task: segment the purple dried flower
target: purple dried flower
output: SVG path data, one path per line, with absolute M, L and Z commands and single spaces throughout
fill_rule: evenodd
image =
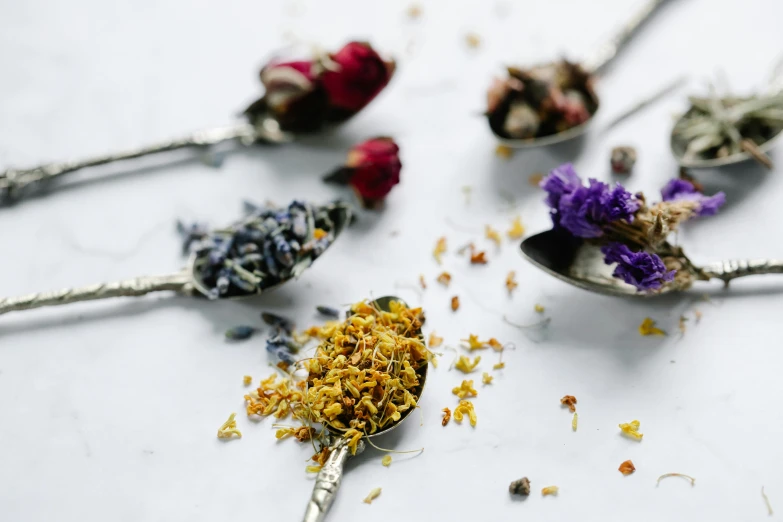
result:
M 592 180 L 589 188 L 581 186 L 569 194 L 563 195 L 560 199 L 557 214 L 559 218 L 559 225 L 567 230 L 577 237 L 588 238 L 600 237 L 603 233 L 601 227 L 597 222 L 596 217 L 600 218 L 600 194 L 601 188 L 597 183 L 593 185 Z
M 613 242 L 600 248 L 604 255 L 606 264 L 618 263 L 612 275 L 620 279 L 642 291 L 658 290 L 666 282 L 674 280 L 675 270 L 667 271 L 662 259 L 657 255 L 643 251 L 633 252 L 625 244 Z
M 608 189 L 601 195 L 601 206 L 603 214 L 602 219 L 607 222 L 611 222 L 621 220 L 632 222 L 636 211 L 641 207 L 641 203 L 632 194 L 627 191 L 618 182 L 613 188 Z
M 698 216 L 711 216 L 716 214 L 721 206 L 725 203 L 725 192 L 719 192 L 712 196 L 706 196 L 698 191 L 694 185 L 690 181 L 682 179 L 671 179 L 664 187 L 661 191 L 663 201 L 693 201 L 698 203 L 699 207 L 695 214 Z
M 560 199 L 563 195 L 571 193 L 582 186 L 582 182 L 570 163 L 565 163 L 554 169 L 540 182 L 539 186 L 548 193 L 546 203 L 554 210 L 558 209 Z

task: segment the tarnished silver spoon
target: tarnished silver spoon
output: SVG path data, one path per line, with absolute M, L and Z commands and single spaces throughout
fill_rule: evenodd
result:
M 320 245 L 314 244 L 313 232 L 315 228 L 311 223 L 301 252 L 295 256 L 295 263 L 283 278 L 273 277 L 266 283 L 263 276 L 244 268 L 236 262 L 231 260 L 225 261 L 232 263 L 233 275 L 238 274 L 257 284 L 254 288 L 244 288 L 232 286 L 232 290 L 225 293 L 216 293 L 213 285 L 208 285 L 204 280 L 204 266 L 211 262 L 212 251 L 206 250 L 191 255 L 185 268 L 177 273 L 159 276 L 143 276 L 116 282 L 95 284 L 77 288 L 70 288 L 49 292 L 35 293 L 16 297 L 0 298 L 0 314 L 43 307 L 64 305 L 77 302 L 120 297 L 134 297 L 156 292 L 167 291 L 182 295 L 217 299 L 253 297 L 274 289 L 301 275 L 321 253 L 323 249 L 328 248 L 350 222 L 352 213 L 350 207 L 340 202 L 317 209 L 324 211 L 333 225 L 321 239 Z M 243 285 L 242 279 L 235 279 L 236 283 Z M 313 253 L 315 248 L 322 249 L 318 254 Z
M 618 31 L 612 38 L 594 50 L 592 54 L 583 60 L 580 65 L 582 70 L 590 76 L 596 75 L 613 59 L 641 25 L 646 21 L 665 0 L 650 0 L 645 3 Z M 599 107 L 600 103 L 598 97 L 592 93 L 591 100 L 587 100 L 592 107 L 588 118 L 585 122 L 558 133 L 529 139 L 514 139 L 502 136 L 490 125 L 490 129 L 502 145 L 513 148 L 530 148 L 544 146 L 562 142 L 575 138 L 583 134 L 587 129 Z
M 664 286 L 660 291 L 652 293 L 639 292 L 634 286 L 612 276 L 613 267 L 605 263 L 599 246 L 575 237 L 568 233 L 553 229 L 529 237 L 522 242 L 520 246 L 523 256 L 535 266 L 564 282 L 591 292 L 612 296 L 633 297 L 647 297 L 661 295 L 675 290 Z M 708 264 L 698 268 L 699 276 L 696 280 L 705 280 L 718 279 L 727 284 L 733 279 L 750 275 L 783 274 L 783 259 L 775 260 L 760 260 L 726 261 Z
M 303 522 L 322 522 L 331 506 L 341 483 L 345 463 L 351 455 L 348 446 L 348 442 L 339 432 L 331 433 L 330 447 L 331 452 L 326 462 L 317 475 L 312 495 L 305 512 Z M 409 409 L 402 413 L 400 419 L 377 432 L 363 438 L 372 438 L 388 433 L 397 427 L 407 418 L 414 409 Z M 395 301 L 405 304 L 402 299 L 392 296 L 386 296 L 377 299 L 373 302 L 381 311 L 390 311 L 390 302 Z M 420 398 L 426 381 L 429 364 L 425 363 L 417 372 L 419 384 L 414 394 Z M 364 444 L 362 439 L 358 444 L 357 453 L 364 451 Z M 426 343 L 420 329 L 417 333 L 422 343 Z

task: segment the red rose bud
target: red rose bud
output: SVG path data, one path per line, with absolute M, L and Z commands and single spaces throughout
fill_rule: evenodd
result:
M 372 208 L 377 206 L 400 180 L 401 163 L 399 159 L 399 148 L 391 138 L 380 137 L 368 140 L 353 147 L 348 154 L 346 164 L 324 178 L 324 181 L 351 185 L 366 208 Z
M 369 44 L 360 42 L 350 42 L 336 53 L 329 56 L 330 61 L 325 63 L 326 70 L 322 73 L 322 82 L 328 98 L 330 107 L 335 110 L 334 119 L 345 119 L 353 115 L 367 105 L 389 82 L 393 74 L 395 66 L 394 61 L 385 62 Z

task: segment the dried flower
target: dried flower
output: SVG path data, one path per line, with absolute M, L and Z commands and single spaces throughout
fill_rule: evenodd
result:
M 623 423 L 619 425 L 622 433 L 630 438 L 635 439 L 633 440 L 641 441 L 644 435 L 638 431 L 640 427 L 640 423 L 638 420 L 634 420 L 629 423 Z
M 229 328 L 225 333 L 225 338 L 229 340 L 244 340 L 248 339 L 259 330 L 257 328 L 245 325 L 239 325 Z
M 419 279 L 420 287 L 421 285 L 422 289 L 426 289 L 427 287 L 427 285 L 423 274 L 420 274 Z
M 440 265 L 442 263 L 441 258 L 442 254 L 444 254 L 447 250 L 447 243 L 445 237 L 442 237 L 437 240 L 436 245 L 433 252 L 433 256 Z
M 437 278 L 437 282 L 447 287 L 448 287 L 450 283 L 452 278 L 450 274 L 447 272 L 442 272 Z
M 395 69 L 395 61 L 384 61 L 379 55 L 369 44 L 361 42 L 350 42 L 336 53 L 329 56 L 330 64 L 322 73 L 322 84 L 328 98 L 330 107 L 334 112 L 342 112 L 342 119 L 348 118 L 363 108 L 378 95 L 390 81 Z
M 456 387 L 452 389 L 452 393 L 457 396 L 461 399 L 468 397 L 473 397 L 477 396 L 477 391 L 473 387 L 473 380 L 463 380 L 460 386 Z
M 406 12 L 407 12 L 408 17 L 412 19 L 415 19 L 420 17 L 422 13 L 422 9 L 420 5 L 416 3 L 414 3 L 409 6 Z
M 512 222 L 511 227 L 507 232 L 507 236 L 511 239 L 519 239 L 525 234 L 525 229 L 521 221 L 521 216 L 516 216 Z
M 365 208 L 377 208 L 395 185 L 399 183 L 402 165 L 399 158 L 399 148 L 392 138 L 385 137 L 377 137 L 363 142 L 356 145 L 349 151 L 345 165 L 323 177 L 326 182 L 351 185 Z
M 571 424 L 573 432 L 574 431 L 577 431 L 578 419 L 578 415 L 575 411 L 574 413 Z
M 575 396 L 567 395 L 562 397 L 560 401 L 562 406 L 567 406 L 572 413 L 576 411 L 575 405 L 577 404 L 577 400 Z
M 472 363 L 467 356 L 461 355 L 458 359 L 457 363 L 455 364 L 455 368 L 461 371 L 466 374 L 472 372 L 477 366 L 481 360 L 481 356 L 476 356 Z
M 543 313 L 545 311 L 545 307 L 543 305 L 539 304 L 535 304 L 534 307 L 535 312 L 539 313 Z
M 471 351 L 479 349 L 483 349 L 487 347 L 487 343 L 479 340 L 478 336 L 474 334 L 469 334 L 469 338 L 460 340 L 464 343 L 467 343 L 467 348 Z
M 335 318 L 335 319 L 339 318 L 340 314 L 338 309 L 325 306 L 317 306 L 316 309 L 318 313 L 327 317 Z
M 660 256 L 643 251 L 633 252 L 625 244 L 614 242 L 601 247 L 601 251 L 604 255 L 605 264 L 617 263 L 613 276 L 624 281 L 629 284 L 634 286 L 640 291 L 658 290 L 666 283 L 672 281 L 675 276 L 675 270 L 668 270 Z
M 505 363 L 501 361 L 493 366 L 493 370 L 500 370 L 505 368 Z
M 657 479 L 656 486 L 659 484 L 662 479 L 672 477 L 679 477 L 684 478 L 690 481 L 692 486 L 696 485 L 695 484 L 695 478 L 692 477 L 688 475 L 680 473 L 667 473 L 662 475 Z
M 526 476 L 521 479 L 511 482 L 509 488 L 509 493 L 524 496 L 528 496 L 530 493 L 530 482 Z
M 289 436 L 293 436 L 300 442 L 305 442 L 311 440 L 316 431 L 315 429 L 307 426 L 296 427 L 289 427 L 278 429 L 275 434 L 276 439 L 281 440 Z
M 611 154 L 610 163 L 612 171 L 617 174 L 630 174 L 637 160 L 637 153 L 635 148 L 630 146 L 620 146 L 612 149 Z
M 270 312 L 261 312 L 261 318 L 266 324 L 291 335 L 294 330 L 296 325 L 289 319 Z
M 232 413 L 229 417 L 226 422 L 224 422 L 218 430 L 217 435 L 218 439 L 230 439 L 235 436 L 240 439 L 242 436 L 241 432 L 237 428 L 235 417 L 235 413 Z
M 503 350 L 503 348 L 504 348 L 502 344 L 498 339 L 494 338 L 490 338 L 486 343 L 488 346 L 492 347 L 495 351 L 499 352 Z
M 252 377 L 248 375 L 244 375 L 246 376 L 243 376 L 243 384 L 246 386 L 250 385 L 252 382 Z
M 451 308 L 453 311 L 457 311 L 459 309 L 460 303 L 458 295 L 451 298 Z
M 392 456 L 387 454 L 382 459 L 382 465 L 386 467 L 390 466 L 390 465 L 392 461 Z
M 499 247 L 501 246 L 501 237 L 499 233 L 489 225 L 485 225 L 485 237 L 496 243 L 495 244 Z
M 631 460 L 627 460 L 623 462 L 622 462 L 618 469 L 622 474 L 627 476 L 635 471 L 635 467 L 632 462 Z
M 542 490 L 542 496 L 553 495 L 557 495 L 559 491 L 559 487 L 557 486 L 547 486 L 549 487 L 544 487 Z
M 671 179 L 661 191 L 662 201 L 692 201 L 698 204 L 698 208 L 694 211 L 697 216 L 711 216 L 717 214 L 718 210 L 725 202 L 725 192 L 719 192 L 712 196 L 706 196 L 698 191 L 692 182 L 684 179 Z
M 447 407 L 442 410 L 444 414 L 442 420 L 442 426 L 446 426 L 450 420 L 451 418 L 451 410 Z
M 494 378 L 493 376 L 486 372 L 485 371 L 482 375 L 482 384 L 487 385 L 491 384 Z
M 664 336 L 666 335 L 666 332 L 656 327 L 656 322 L 652 319 L 647 316 L 640 325 L 639 330 L 640 335 L 645 336 L 657 335 Z
M 380 496 L 382 489 L 380 488 L 373 488 L 367 496 L 363 501 L 364 503 L 371 504 L 374 500 Z
M 528 181 L 529 185 L 536 187 L 538 187 L 543 179 L 544 178 L 544 174 L 540 172 L 537 172 L 532 174 L 528 177 Z
M 440 346 L 443 342 L 444 338 L 442 337 L 438 337 L 434 331 L 430 334 L 428 344 L 430 348 L 434 348 Z
M 505 145 L 500 144 L 495 147 L 495 154 L 499 157 L 506 159 L 510 159 L 514 153 L 514 149 Z
M 472 252 L 471 255 L 470 260 L 471 264 L 486 264 L 488 261 L 485 256 L 487 254 L 483 251 L 479 251 L 481 252 Z
M 319 240 L 327 236 L 327 232 L 322 229 L 318 228 L 317 227 L 314 231 L 313 235 L 316 240 Z
M 453 416 L 456 422 L 461 423 L 464 415 L 468 415 L 471 427 L 475 427 L 477 423 L 477 417 L 475 413 L 474 406 L 470 401 L 465 400 L 461 400 L 456 408 L 455 408 Z
M 510 297 L 513 292 L 518 286 L 518 284 L 515 279 L 515 271 L 510 271 L 507 276 L 505 281 L 505 285 L 507 289 Z
M 465 35 L 466 44 L 471 48 L 475 49 L 479 47 L 481 43 L 481 38 L 478 34 L 474 33 L 469 33 Z

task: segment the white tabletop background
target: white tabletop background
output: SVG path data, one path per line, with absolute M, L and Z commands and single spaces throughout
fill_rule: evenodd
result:
M 259 324 L 260 309 L 292 316 L 302 327 L 319 323 L 314 304 L 347 304 L 371 295 L 397 294 L 426 309 L 426 333 L 435 330 L 452 346 L 472 332 L 516 345 L 505 354 L 506 369 L 474 399 L 479 425 L 440 425 L 441 408 L 457 404 L 450 390 L 465 376 L 448 368 L 454 352 L 446 351 L 420 402 L 422 415 L 377 443 L 400 450 L 426 448 L 421 456 L 396 455 L 390 468 L 381 467 L 381 453 L 371 449 L 350 464 L 329 520 L 765 520 L 768 516 L 760 491 L 763 485 L 773 505 L 783 513 L 781 382 L 782 277 L 739 281 L 726 293 L 719 284 L 701 284 L 685 295 L 647 301 L 594 296 L 548 277 L 520 258 L 517 241 L 505 241 L 500 252 L 482 236 L 485 223 L 504 230 L 518 213 L 532 234 L 550 225 L 540 192 L 527 178 L 571 159 L 583 176 L 609 180 L 608 151 L 617 144 L 636 145 L 639 163 L 626 186 L 653 194 L 678 171 L 668 149 L 668 132 L 688 93 L 705 92 L 709 80 L 743 94 L 764 84 L 782 50 L 783 2 L 776 0 L 671 0 L 600 79 L 602 106 L 592 133 L 581 143 L 500 157 L 481 113 L 486 86 L 505 64 L 584 55 L 631 12 L 639 0 L 422 2 L 418 21 L 406 16 L 407 2 L 285 0 L 273 2 L 8 0 L 0 8 L 0 167 L 17 167 L 104 152 L 231 121 L 260 91 L 257 69 L 273 51 L 295 40 L 335 48 L 349 39 L 367 39 L 398 58 L 398 72 L 387 90 L 358 117 L 331 135 L 277 148 L 254 148 L 229 154 L 218 170 L 183 152 L 74 175 L 72 186 L 0 211 L 0 295 L 10 295 L 177 270 L 183 262 L 174 228 L 176 218 L 228 223 L 238 215 L 243 199 L 284 203 L 295 197 L 322 201 L 343 193 L 320 182 L 320 175 L 341 163 L 351 144 L 375 135 L 392 135 L 401 144 L 403 178 L 380 213 L 363 212 L 360 221 L 297 282 L 264 297 L 245 302 L 216 303 L 161 295 L 24 312 L 0 317 L 0 520 L 135 521 L 300 520 L 314 481 L 304 470 L 311 447 L 274 439 L 273 419 L 251 422 L 244 415 L 242 375 L 263 378 L 271 373 L 262 335 L 239 345 L 224 342 L 223 331 L 239 323 Z M 687 224 L 679 239 L 696 261 L 783 256 L 783 153 L 775 151 L 776 169 L 769 173 L 752 164 L 697 173 L 709 193 L 724 189 L 729 201 L 719 216 Z M 600 128 L 622 109 L 681 74 L 689 74 L 688 86 L 606 134 Z M 471 266 L 454 251 L 471 240 L 488 250 L 489 265 Z M 528 475 L 535 491 L 525 502 L 509 498 L 508 483 Z M 220 442 L 215 431 L 235 411 L 243 439 Z M 546 306 L 549 328 L 520 331 L 503 322 L 536 323 L 535 302 Z M 667 337 L 640 337 L 636 327 L 649 315 L 670 333 Z M 558 404 L 565 393 L 578 397 L 579 430 L 571 432 L 571 414 Z M 617 424 L 640 419 L 642 443 L 620 437 Z M 447 236 L 450 250 L 439 268 L 430 254 L 438 236 Z M 674 478 L 656 485 L 656 477 L 669 471 L 693 474 L 696 485 Z M 520 287 L 510 299 L 503 284 L 507 271 L 516 269 Z M 433 281 L 443 268 L 455 277 L 448 291 Z M 630 458 L 638 470 L 626 478 L 616 468 Z M 384 491 L 370 507 L 361 501 L 374 486 Z M 540 487 L 558 484 L 560 496 L 541 498 Z M 421 273 L 431 283 L 423 294 L 411 289 Z M 479 371 L 489 371 L 497 355 L 485 352 Z M 482 37 L 478 50 L 465 45 L 468 31 Z M 691 318 L 682 338 L 676 326 L 682 313 Z M 463 299 L 458 313 L 449 309 L 452 294 Z M 461 187 L 470 185 L 473 199 L 466 206 Z

